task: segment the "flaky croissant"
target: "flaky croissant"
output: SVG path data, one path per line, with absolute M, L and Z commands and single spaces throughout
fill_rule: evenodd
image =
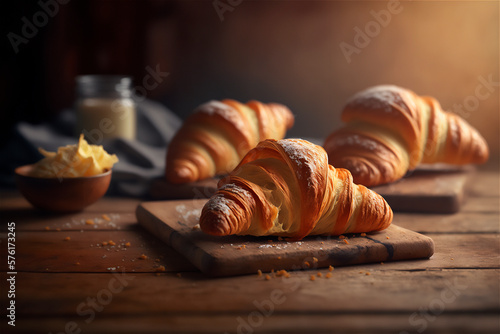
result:
M 301 239 L 308 235 L 339 235 L 345 233 L 354 233 L 367 232 L 385 229 L 390 225 L 393 215 L 391 208 L 381 196 L 363 186 L 353 184 L 351 174 L 346 169 L 337 169 L 327 163 L 327 155 L 322 147 L 301 139 L 286 139 L 284 140 L 267 140 L 260 143 L 245 156 L 237 167 L 225 178 L 220 180 L 218 190 L 203 207 L 200 219 L 200 227 L 204 232 L 212 235 L 221 236 L 234 234 L 259 236 L 272 235 Z
M 439 162 L 460 165 L 472 163 L 479 164 L 487 161 L 489 154 L 487 144 L 481 135 L 463 119 L 452 113 L 443 111 L 438 101 L 431 97 L 417 95 L 412 91 L 392 85 L 383 85 L 370 88 L 355 95 L 349 100 L 342 114 L 342 119 L 347 125 L 329 136 L 323 145 L 329 156 L 329 162 L 335 166 L 348 169 L 353 175 L 354 182 L 368 186 L 372 186 L 396 181 L 422 163 L 435 163 Z
M 187 120 L 173 138 L 168 149 L 166 163 L 166 177 L 169 182 L 177 184 L 191 182 L 226 173 L 234 169 L 244 155 L 261 141 L 265 139 L 280 139 L 284 137 L 287 131 L 294 124 L 294 116 L 286 106 L 275 103 L 266 104 L 256 101 L 250 101 L 244 104 L 228 99 L 221 101 L 211 101 L 199 106 Z

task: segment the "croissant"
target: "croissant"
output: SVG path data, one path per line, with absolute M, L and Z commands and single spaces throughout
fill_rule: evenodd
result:
M 260 236 L 271 235 L 281 236 L 299 240 L 308 235 L 335 235 L 375 231 L 385 229 L 390 225 L 393 215 L 391 208 L 381 196 L 361 185 L 353 184 L 350 172 L 345 169 L 337 169 L 327 163 L 327 154 L 322 147 L 301 139 L 286 139 L 284 140 L 265 140 L 249 152 L 229 175 L 219 181 L 218 190 L 203 207 L 200 218 L 200 227 L 207 234 L 221 236 L 236 234 Z
M 275 103 L 266 104 L 256 101 L 250 101 L 245 104 L 232 100 L 227 99 L 222 101 L 211 101 L 199 106 L 187 120 L 173 138 L 167 152 L 165 176 L 168 181 L 175 184 L 191 182 L 226 173 L 234 169 L 244 155 L 262 140 L 270 138 L 275 139 L 280 139 L 284 137 L 287 131 L 294 124 L 294 116 L 286 106 Z
M 483 137 L 463 119 L 452 113 L 443 111 L 438 101 L 432 97 L 420 96 L 409 90 L 391 85 L 383 85 L 370 88 L 355 95 L 349 100 L 342 114 L 342 120 L 348 124 L 326 138 L 324 146 L 329 156 L 329 162 L 335 166 L 346 168 L 352 173 L 354 182 L 368 186 L 373 186 L 396 181 L 422 163 L 435 163 L 439 162 L 460 165 L 472 163 L 479 164 L 487 161 L 489 154 L 488 147 Z

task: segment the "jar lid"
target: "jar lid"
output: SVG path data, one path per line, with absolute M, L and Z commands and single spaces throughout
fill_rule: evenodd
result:
M 112 75 L 82 75 L 76 77 L 76 91 L 79 97 L 85 97 L 106 96 L 113 97 L 120 97 L 127 98 L 131 96 L 131 89 L 132 79 L 130 76 Z

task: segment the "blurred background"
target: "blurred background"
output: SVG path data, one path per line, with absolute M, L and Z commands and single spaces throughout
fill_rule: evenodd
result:
M 147 91 L 147 98 L 158 101 L 184 119 L 196 106 L 210 99 L 232 98 L 243 101 L 255 99 L 267 102 L 278 102 L 288 105 L 296 117 L 296 124 L 287 136 L 323 138 L 341 126 L 340 113 L 346 100 L 357 91 L 376 84 L 395 84 L 409 88 L 422 95 L 431 95 L 437 98 L 445 109 L 456 112 L 480 131 L 488 141 L 494 160 L 499 158 L 499 1 L 416 1 L 412 2 L 358 1 L 169 1 L 55 0 L 47 1 L 47 10 L 38 1 L 13 1 L 8 12 L 3 13 L 4 32 L 0 82 L 1 143 L 9 142 L 16 123 L 22 121 L 35 124 L 51 120 L 74 102 L 74 78 L 81 74 L 124 74 L 134 76 L 135 85 L 141 86 L 145 76 L 154 71 L 164 73 L 155 88 Z M 43 16 L 37 15 L 42 9 L 50 18 L 34 32 L 24 29 L 23 17 L 43 23 Z

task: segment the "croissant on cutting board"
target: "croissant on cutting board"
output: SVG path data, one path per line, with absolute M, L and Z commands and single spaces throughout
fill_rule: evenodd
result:
M 489 155 L 488 147 L 483 137 L 463 119 L 452 113 L 443 111 L 438 101 L 432 97 L 420 96 L 409 90 L 391 85 L 382 85 L 367 89 L 355 95 L 349 100 L 342 113 L 342 120 L 348 124 L 328 137 L 323 145 L 329 156 L 329 162 L 335 166 L 348 169 L 352 174 L 355 182 L 367 186 L 373 186 L 396 181 L 422 163 L 435 163 L 439 162 L 458 165 L 485 163 Z
M 206 233 L 218 236 L 237 234 L 258 236 L 273 235 L 293 238 L 298 240 L 308 235 L 335 235 L 376 231 L 384 229 L 390 225 L 393 215 L 391 208 L 381 196 L 363 186 L 354 184 L 350 172 L 344 169 L 335 168 L 327 163 L 328 158 L 324 148 L 307 141 L 298 139 L 287 139 L 283 140 L 266 140 L 260 143 L 245 156 L 237 167 L 226 177 L 220 180 L 217 191 L 204 206 L 200 218 L 200 227 Z
M 200 180 L 220 174 L 224 174 L 234 169 L 244 155 L 261 141 L 265 139 L 280 139 L 284 137 L 287 131 L 294 124 L 294 116 L 286 106 L 275 103 L 266 104 L 256 101 L 250 101 L 245 104 L 232 100 L 227 99 L 220 101 L 210 101 L 199 106 L 183 124 L 170 143 L 167 154 L 166 163 L 166 178 L 169 182 L 179 184 Z

